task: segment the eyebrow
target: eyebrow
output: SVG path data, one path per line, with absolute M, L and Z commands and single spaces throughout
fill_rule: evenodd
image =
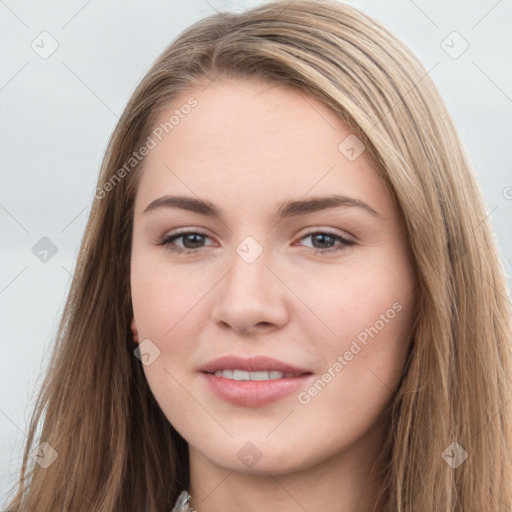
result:
M 378 218 L 383 218 L 380 214 L 366 203 L 358 199 L 338 194 L 324 197 L 316 197 L 305 200 L 287 201 L 280 204 L 277 210 L 277 215 L 280 219 L 295 216 L 337 207 L 355 207 L 360 208 Z M 211 202 L 187 196 L 173 196 L 165 195 L 151 202 L 142 213 L 145 214 L 163 208 L 179 208 L 204 215 L 218 218 L 222 218 L 222 212 Z

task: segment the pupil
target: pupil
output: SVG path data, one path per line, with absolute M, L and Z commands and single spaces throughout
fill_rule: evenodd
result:
M 321 245 L 323 243 L 325 244 L 327 238 L 327 243 L 331 242 L 333 241 L 333 237 L 331 235 L 323 234 L 318 234 L 313 237 L 313 240 L 320 240 Z M 319 248 L 323 248 L 325 247 L 321 247 Z
M 202 239 L 203 235 L 195 234 L 187 234 L 183 239 L 183 243 L 186 248 L 196 248 L 196 244 L 192 247 L 188 246 L 187 241 L 193 238 L 196 238 L 195 242 L 200 246 L 201 242 L 202 244 Z M 194 243 L 194 241 L 192 241 L 192 246 Z

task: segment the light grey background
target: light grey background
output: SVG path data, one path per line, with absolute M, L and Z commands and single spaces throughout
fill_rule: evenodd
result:
M 64 303 L 93 196 L 100 165 L 111 132 L 133 90 L 160 52 L 188 25 L 220 9 L 241 10 L 261 2 L 196 0 L 185 2 L 100 0 L 57 2 L 0 0 L 0 245 L 0 303 L 2 334 L 0 379 L 0 505 L 19 470 L 28 423 Z M 512 174 L 511 170 L 512 110 L 512 73 L 510 63 L 512 44 L 512 0 L 478 0 L 355 0 L 347 1 L 383 22 L 418 55 L 440 90 L 455 121 L 478 176 L 500 246 L 502 261 L 510 281 L 512 265 Z M 58 252 L 45 263 L 36 258 L 31 249 L 44 236 L 54 243 Z M 51 37 L 59 46 L 49 58 L 42 58 L 30 45 L 42 52 L 51 50 Z M 452 58 L 464 48 L 464 39 L 470 47 L 457 58 Z M 52 36 L 39 36 L 44 30 Z

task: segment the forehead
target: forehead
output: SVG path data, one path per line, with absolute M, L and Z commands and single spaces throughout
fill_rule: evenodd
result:
M 167 136 L 177 142 L 186 139 L 191 142 L 195 140 L 203 151 L 228 154 L 245 158 L 253 154 L 262 157 L 262 143 L 271 148 L 290 149 L 294 154 L 298 154 L 299 147 L 287 147 L 301 141 L 311 141 L 313 131 L 317 134 L 317 138 L 327 139 L 335 133 L 350 131 L 328 107 L 311 97 L 290 87 L 253 80 L 232 79 L 228 80 L 223 79 L 213 82 L 202 89 L 198 88 L 188 90 L 175 99 L 159 117 L 156 124 L 163 125 L 173 112 L 186 104 L 191 97 L 196 98 L 197 104 L 172 130 Z
M 379 203 L 383 186 L 374 169 L 367 150 L 353 160 L 343 152 L 343 142 L 354 136 L 348 126 L 328 107 L 314 98 L 289 87 L 253 80 L 230 79 L 215 81 L 205 88 L 195 88 L 185 91 L 162 111 L 155 122 L 155 128 L 160 127 L 161 140 L 153 136 L 156 144 L 146 157 L 138 189 L 136 211 L 140 211 L 157 194 L 173 192 L 187 193 L 221 201 L 223 197 L 238 198 L 241 202 L 258 198 L 260 204 L 266 198 L 287 199 L 291 196 L 301 197 L 311 191 L 316 194 L 337 191 L 348 194 L 365 194 L 370 201 L 372 195 Z M 183 108 L 194 103 L 194 108 Z

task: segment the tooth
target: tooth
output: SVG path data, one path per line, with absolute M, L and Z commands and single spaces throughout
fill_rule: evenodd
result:
M 214 372 L 214 376 L 222 377 L 239 381 L 252 381 L 275 380 L 285 378 L 293 378 L 297 376 L 294 373 L 277 371 L 255 371 L 251 372 L 240 370 L 232 370 L 226 369 L 224 370 L 218 370 Z
M 255 372 L 250 372 L 250 380 L 254 381 L 269 380 L 269 372 L 267 371 L 257 371 Z
M 233 373 L 232 378 L 235 380 L 240 380 L 238 381 L 245 380 L 251 380 L 250 377 L 250 372 L 246 371 L 238 370 L 234 370 Z
M 233 371 L 231 370 L 218 370 L 214 372 L 214 375 L 217 376 L 231 379 L 233 376 Z

